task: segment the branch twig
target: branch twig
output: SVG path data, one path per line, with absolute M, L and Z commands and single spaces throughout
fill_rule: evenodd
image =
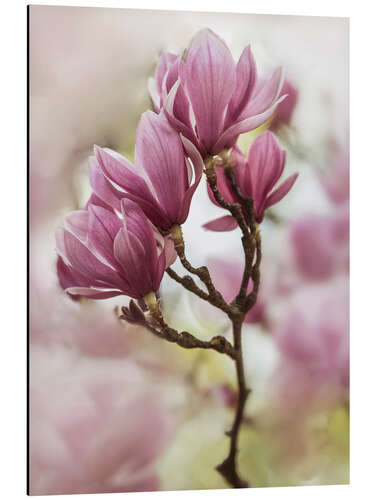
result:
M 182 277 L 177 274 L 173 269 L 169 267 L 165 270 L 169 276 L 177 282 L 179 283 L 186 289 L 198 296 L 204 300 L 209 300 L 209 294 L 205 292 L 199 288 L 191 277 L 187 275 Z

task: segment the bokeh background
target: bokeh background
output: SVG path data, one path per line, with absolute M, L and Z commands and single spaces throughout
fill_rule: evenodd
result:
M 146 81 L 153 74 L 160 49 L 181 53 L 197 30 L 208 26 L 227 42 L 236 60 L 247 43 L 251 44 L 260 73 L 281 64 L 298 98 L 287 119 L 281 115 L 269 123 L 287 152 L 286 174 L 298 171 L 300 175 L 290 194 L 270 211 L 262 226 L 263 247 L 262 288 L 256 309 L 243 328 L 247 380 L 252 390 L 240 439 L 240 471 L 255 486 L 334 484 L 349 482 L 349 224 L 348 19 L 334 18 L 150 11 L 92 8 L 30 6 L 29 68 L 30 141 L 29 158 L 30 289 L 29 370 L 30 390 L 30 494 L 44 494 L 218 488 L 227 487 L 214 468 L 225 456 L 229 440 L 223 436 L 233 417 L 235 380 L 232 362 L 213 352 L 185 352 L 117 319 L 117 308 L 128 303 L 125 297 L 99 302 L 74 302 L 59 288 L 56 275 L 55 230 L 69 211 L 82 207 L 89 195 L 88 160 L 94 144 L 110 147 L 132 158 L 137 124 L 143 111 L 150 107 Z M 188 255 L 194 264 L 208 264 L 219 289 L 229 297 L 235 295 L 242 264 L 239 232 L 213 233 L 202 230 L 202 224 L 223 213 L 209 201 L 203 180 L 193 200 L 190 216 L 184 227 Z M 164 277 L 161 294 L 168 321 L 177 328 L 190 330 L 201 338 L 230 333 L 225 317 Z M 240 137 L 240 146 L 246 150 L 260 130 Z

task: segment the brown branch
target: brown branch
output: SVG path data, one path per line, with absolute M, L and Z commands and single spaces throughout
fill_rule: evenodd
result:
M 260 281 L 260 265 L 262 256 L 261 245 L 261 237 L 260 232 L 261 231 L 257 230 L 255 235 L 256 249 L 256 259 L 254 264 L 251 269 L 251 275 L 253 283 L 253 288 L 250 294 L 246 298 L 245 305 L 244 303 L 245 312 L 249 311 L 255 304 L 257 297 L 259 289 Z
M 174 244 L 176 252 L 184 268 L 191 273 L 199 277 L 206 287 L 208 292 L 204 298 L 201 294 L 202 291 L 198 292 L 199 289 L 196 285 L 192 286 L 188 283 L 189 288 L 188 289 L 200 296 L 213 305 L 228 314 L 231 314 L 231 308 L 224 299 L 219 291 L 215 287 L 213 283 L 209 272 L 206 266 L 202 266 L 195 268 L 188 260 L 185 254 L 185 245 L 181 228 L 178 224 L 171 229 L 171 234 Z M 184 280 L 186 285 L 186 279 L 180 277 L 174 272 L 172 277 L 174 278 L 178 277 L 177 281 L 180 281 Z M 182 283 L 186 287 L 186 286 Z
M 244 196 L 236 182 L 233 167 L 230 163 L 228 165 L 224 166 L 225 174 L 235 195 L 240 201 L 246 217 L 248 226 L 246 232 L 242 231 L 243 235 L 241 239 L 245 257 L 245 262 L 244 271 L 239 292 L 236 299 L 242 303 L 245 299 L 250 278 L 252 274 L 252 265 L 256 248 L 256 242 L 254 241 L 257 229 L 254 215 L 253 202 L 251 198 Z
M 159 330 L 147 322 L 144 326 L 150 331 L 159 337 L 169 342 L 174 343 L 185 349 L 195 349 L 195 348 L 216 350 L 219 353 L 227 355 L 235 360 L 236 354 L 231 343 L 221 336 L 216 336 L 208 341 L 204 341 L 197 338 L 190 333 L 185 331 L 179 332 L 169 327 L 164 327 L 160 330 Z
M 205 292 L 199 288 L 191 277 L 187 275 L 182 277 L 177 274 L 173 269 L 169 267 L 165 270 L 169 276 L 177 282 L 179 283 L 186 289 L 198 296 L 204 300 L 209 300 L 209 294 Z
M 217 176 L 216 172 L 215 159 L 211 157 L 205 158 L 205 171 L 206 177 L 211 189 L 215 199 L 219 205 L 228 210 L 231 214 L 236 220 L 244 235 L 248 231 L 247 224 L 240 204 L 235 202 L 227 202 L 219 191 L 217 184 Z
M 164 339 L 170 342 L 175 343 L 184 348 L 190 349 L 194 348 L 211 349 L 223 354 L 225 354 L 234 359 L 236 358 L 236 353 L 232 345 L 228 340 L 221 336 L 214 336 L 211 340 L 207 341 L 200 340 L 190 333 L 185 331 L 179 333 L 168 325 L 165 321 L 161 310 L 159 301 L 155 299 L 155 295 L 153 294 L 145 298 L 150 312 L 152 322 L 146 321 L 144 325 L 147 328 L 159 337 Z
M 242 329 L 243 317 L 239 317 L 238 319 L 233 321 L 233 327 L 234 345 L 236 353 L 236 370 L 238 387 L 239 389 L 237 406 L 234 420 L 231 429 L 226 433 L 230 440 L 230 446 L 229 453 L 226 459 L 216 468 L 221 475 L 235 488 L 244 488 L 249 487 L 249 483 L 245 480 L 241 479 L 237 471 L 237 462 L 238 440 L 239 432 L 244 413 L 245 406 L 247 398 L 250 392 L 246 385 L 242 352 L 241 329 Z
M 159 338 L 177 344 L 182 347 L 188 349 L 198 348 L 205 349 L 211 349 L 223 354 L 225 354 L 234 359 L 236 358 L 236 353 L 231 343 L 222 336 L 216 336 L 208 341 L 200 340 L 190 333 L 185 331 L 179 332 L 172 328 L 165 322 L 160 308 L 160 304 L 153 292 L 145 296 L 144 300 L 150 313 L 150 317 L 146 317 L 144 313 L 138 305 L 131 299 L 128 307 L 122 307 L 122 314 L 120 318 L 132 324 L 137 324 L 146 328 Z
M 255 250 L 255 244 L 254 237 L 256 233 L 256 225 L 254 216 L 253 203 L 252 199 L 244 196 L 236 182 L 233 168 L 227 155 L 226 159 L 221 158 L 221 166 L 217 168 L 224 168 L 224 171 L 234 193 L 241 203 L 231 203 L 226 201 L 218 190 L 217 181 L 217 177 L 214 158 L 207 158 L 205 162 L 205 171 L 207 179 L 216 201 L 224 208 L 228 209 L 236 220 L 241 230 L 243 235 L 241 240 L 245 258 L 245 262 L 244 271 L 239 292 L 235 300 L 237 305 L 241 305 L 245 300 L 248 286 L 251 275 L 251 271 Z
M 240 201 L 246 215 L 248 225 L 252 234 L 256 233 L 256 224 L 254 214 L 253 202 L 252 198 L 244 196 L 240 188 L 236 183 L 234 171 L 234 167 L 230 164 L 224 166 L 224 172 L 230 184 L 232 189 L 236 196 Z
M 226 433 L 230 439 L 230 444 L 228 456 L 217 468 L 218 472 L 235 488 L 249 487 L 248 483 L 239 476 L 237 465 L 238 442 L 239 432 L 244 415 L 244 411 L 247 399 L 250 392 L 246 385 L 243 360 L 241 333 L 244 316 L 255 304 L 259 288 L 260 276 L 259 270 L 261 257 L 261 240 L 254 215 L 253 200 L 244 196 L 236 182 L 233 167 L 230 163 L 228 151 L 224 156 L 220 158 L 222 168 L 239 203 L 231 203 L 226 201 L 218 190 L 214 158 L 206 158 L 205 163 L 205 171 L 207 179 L 216 201 L 224 208 L 228 210 L 236 220 L 242 232 L 241 240 L 245 258 L 245 264 L 239 292 L 231 306 L 232 312 L 228 315 L 232 319 L 234 346 L 236 355 L 235 360 L 238 388 L 238 401 L 234 420 L 231 429 Z M 247 288 L 251 277 L 253 281 L 253 291 L 247 295 Z M 255 253 L 257 257 L 253 265 Z

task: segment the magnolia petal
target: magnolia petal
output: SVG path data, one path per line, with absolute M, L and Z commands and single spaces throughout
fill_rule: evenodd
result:
M 173 86 L 166 99 L 164 105 L 164 110 L 169 121 L 176 131 L 180 133 L 187 138 L 197 146 L 198 146 L 198 141 L 191 124 L 190 118 L 188 123 L 182 122 L 175 114 L 174 109 L 177 93 L 182 88 L 180 79 L 179 78 Z
M 116 210 L 120 211 L 120 200 L 123 194 L 115 188 L 111 184 L 105 177 L 102 171 L 99 166 L 97 161 L 95 157 L 91 157 L 89 160 L 89 169 L 90 183 L 93 190 L 95 194 L 111 207 Z
M 85 210 L 88 210 L 88 208 L 91 204 L 93 205 L 100 206 L 108 210 L 112 210 L 112 207 L 106 203 L 94 193 L 92 193 L 85 206 Z
M 259 80 L 257 87 L 254 91 L 253 99 L 250 100 L 247 107 L 243 111 L 240 116 L 240 119 L 244 119 L 251 116 L 257 115 L 267 110 L 279 97 L 284 81 L 284 74 L 283 69 L 280 67 L 274 70 L 269 78 Z
M 256 64 L 250 48 L 250 46 L 246 46 L 242 53 L 236 67 L 236 83 L 235 90 L 232 96 L 228 108 L 226 122 L 227 126 L 231 120 L 236 120 L 247 105 L 250 99 L 254 89 L 257 76 Z
M 85 210 L 76 210 L 71 213 L 65 218 L 64 225 L 72 233 L 84 243 L 87 241 L 88 233 L 88 212 Z
M 91 205 L 89 208 L 89 228 L 88 233 L 90 242 L 95 250 L 97 252 L 112 266 L 116 269 L 118 268 L 118 264 L 113 254 L 113 242 L 116 235 L 122 226 L 122 221 L 113 213 L 101 207 Z
M 171 266 L 176 260 L 177 259 L 177 255 L 173 241 L 168 237 L 164 238 L 165 259 L 165 268 L 167 268 Z
M 173 112 L 175 117 L 182 122 L 190 126 L 190 104 L 185 92 L 182 84 L 177 89 L 173 106 Z M 168 71 L 163 84 L 162 102 L 165 103 L 169 93 L 179 78 L 182 80 L 184 72 L 184 62 L 179 58 L 172 65 Z
M 103 149 L 95 146 L 95 152 L 98 163 L 106 176 L 112 181 L 127 192 L 142 197 L 147 201 L 152 202 L 153 198 L 145 179 L 137 173 L 137 169 L 125 158 L 113 151 Z
M 63 290 L 75 286 L 90 286 L 90 282 L 89 280 L 66 264 L 63 259 L 59 256 L 56 263 L 57 273 L 59 280 L 60 285 Z
M 215 154 L 220 153 L 223 149 L 228 148 L 233 146 L 238 136 L 243 133 L 248 132 L 255 129 L 267 121 L 271 117 L 278 105 L 286 96 L 282 96 L 269 108 L 265 111 L 257 115 L 244 119 L 233 125 L 224 131 L 212 149 L 212 153 Z
M 96 285 L 99 281 L 112 287 L 120 288 L 123 284 L 119 275 L 101 261 L 83 244 L 73 234 L 66 230 L 64 233 L 64 240 L 67 257 L 72 267 L 87 278 L 92 285 Z
M 144 213 L 150 221 L 157 227 L 163 230 L 169 230 L 172 224 L 167 215 L 162 211 L 162 207 L 159 206 L 155 200 L 153 204 L 147 201 L 140 197 L 133 195 L 129 193 L 125 193 L 123 198 L 134 202 L 142 209 Z
M 199 141 L 204 144 L 207 151 L 211 150 L 223 128 L 225 112 L 235 85 L 235 64 L 229 49 L 221 39 L 209 29 L 203 29 L 193 39 L 188 52 L 185 67 L 185 83 L 194 113 Z
M 126 279 L 131 285 L 131 291 L 128 295 L 134 298 L 141 298 L 153 289 L 147 262 L 145 258 L 145 251 L 139 239 L 133 234 L 122 228 L 118 233 L 114 241 L 114 254 L 116 259 L 123 270 L 123 273 Z
M 299 174 L 295 173 L 289 177 L 277 188 L 267 197 L 265 204 L 265 208 L 267 208 L 275 204 L 281 200 L 290 190 L 294 184 Z
M 180 135 L 181 140 L 185 150 L 192 162 L 194 170 L 194 174 L 195 178 L 194 182 L 186 191 L 183 197 L 183 201 L 177 222 L 181 224 L 186 221 L 189 211 L 192 197 L 196 190 L 201 179 L 204 167 L 204 164 L 201 156 L 199 152 L 192 142 L 186 138 Z
M 285 151 L 281 150 L 278 142 L 274 134 L 270 131 L 266 131 L 255 139 L 249 150 L 248 157 L 248 166 L 247 173 L 251 178 L 251 183 L 253 191 L 252 195 L 254 199 L 259 202 L 263 202 L 268 194 L 280 178 L 284 169 L 285 163 Z
M 168 71 L 172 65 L 178 58 L 178 56 L 172 53 L 162 51 L 160 55 L 159 61 L 155 73 L 155 79 L 157 91 L 161 96 L 163 82 Z
M 221 217 L 206 223 L 202 227 L 205 229 L 212 231 L 218 232 L 231 231 L 237 228 L 238 224 L 236 220 L 231 216 L 230 215 L 226 215 L 226 216 Z
M 252 198 L 252 193 L 251 178 L 249 174 L 249 170 L 247 166 L 246 158 L 241 149 L 236 145 L 234 145 L 231 152 L 230 160 L 235 167 L 234 170 L 236 182 L 239 187 L 240 187 L 242 194 L 248 197 Z
M 142 165 L 154 189 L 160 204 L 171 219 L 176 220 L 179 211 L 181 200 L 184 194 L 187 178 L 184 153 L 180 139 L 177 132 L 173 129 L 163 111 L 158 115 L 150 111 L 146 111 L 142 116 L 137 129 L 137 133 L 135 155 L 135 161 L 136 165 Z
M 275 116 L 273 120 L 272 126 L 276 125 L 283 123 L 289 125 L 291 121 L 292 117 L 298 101 L 298 91 L 296 87 L 287 79 L 285 79 L 281 92 L 281 94 L 287 96 L 285 100 L 278 106 Z
M 121 206 L 125 229 L 135 235 L 141 243 L 143 247 L 147 262 L 147 266 L 152 269 L 156 263 L 157 257 L 157 249 L 154 232 L 148 220 L 139 205 L 128 199 L 122 199 Z

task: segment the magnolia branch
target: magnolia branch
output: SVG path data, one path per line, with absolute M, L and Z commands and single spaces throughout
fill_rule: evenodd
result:
M 218 472 L 235 488 L 249 487 L 249 484 L 240 477 L 237 470 L 237 457 L 239 432 L 243 418 L 247 398 L 250 392 L 246 385 L 244 370 L 242 347 L 242 327 L 244 316 L 255 304 L 259 288 L 260 276 L 259 270 L 261 257 L 261 238 L 255 221 L 253 205 L 253 200 L 242 195 L 240 189 L 236 183 L 233 168 L 229 161 L 229 156 L 227 151 L 226 156 L 219 159 L 221 169 L 222 167 L 233 191 L 240 203 L 231 203 L 226 201 L 218 190 L 217 177 L 214 158 L 207 158 L 205 162 L 205 173 L 212 192 L 219 205 L 228 210 L 236 220 L 242 232 L 241 240 L 245 258 L 245 264 L 239 292 L 232 304 L 232 313 L 228 316 L 232 319 L 234 347 L 236 354 L 235 362 L 238 387 L 238 401 L 234 420 L 231 429 L 226 433 L 230 439 L 230 444 L 228 456 L 217 468 Z M 246 296 L 250 277 L 253 282 L 253 288 L 250 294 Z M 257 257 L 253 265 L 255 253 Z
M 199 288 L 191 277 L 187 275 L 183 276 L 180 276 L 170 267 L 166 269 L 167 274 L 173 279 L 184 287 L 184 288 L 193 293 L 202 299 L 208 301 L 209 299 L 209 294 L 205 292 Z
M 200 340 L 190 333 L 185 331 L 178 332 L 165 323 L 160 307 L 160 303 L 156 298 L 155 294 L 150 294 L 146 298 L 146 303 L 150 313 L 150 318 L 147 318 L 141 308 L 137 306 L 133 300 L 131 300 L 128 307 L 122 307 L 122 314 L 120 318 L 125 320 L 129 323 L 141 325 L 158 337 L 171 343 L 175 343 L 181 347 L 188 349 L 198 348 L 215 350 L 219 353 L 227 355 L 233 359 L 237 356 L 232 345 L 228 340 L 221 336 L 214 336 L 211 340 L 207 341 Z
M 242 195 L 241 191 L 237 185 L 233 169 L 226 154 L 224 161 L 222 157 L 218 158 L 233 191 L 240 202 L 227 202 L 219 191 L 217 183 L 216 164 L 217 158 L 208 157 L 205 161 L 205 173 L 211 189 L 217 202 L 235 218 L 242 232 L 241 240 L 245 258 L 245 263 L 239 292 L 234 300 L 228 304 L 213 284 L 209 271 L 206 266 L 194 267 L 188 260 L 185 253 L 185 245 L 181 228 L 178 224 L 172 227 L 171 234 L 178 257 L 183 267 L 190 273 L 198 277 L 205 286 L 207 291 L 202 290 L 190 275 L 181 276 L 170 267 L 166 271 L 169 276 L 188 290 L 226 313 L 232 323 L 233 337 L 233 346 L 228 340 L 221 336 L 216 336 L 208 341 L 200 340 L 187 331 L 179 332 L 169 326 L 164 320 L 159 301 L 153 292 L 144 297 L 144 310 L 138 307 L 132 299 L 128 308 L 122 307 L 122 318 L 129 322 L 142 325 L 159 338 L 176 344 L 183 348 L 190 349 L 198 348 L 215 350 L 219 353 L 228 355 L 235 363 L 238 388 L 238 398 L 234 420 L 230 430 L 226 434 L 230 439 L 228 456 L 217 468 L 218 472 L 224 477 L 229 484 L 236 488 L 240 488 L 249 486 L 247 482 L 239 476 L 237 462 L 239 433 L 244 417 L 245 406 L 250 390 L 246 385 L 242 348 L 242 326 L 246 313 L 254 306 L 257 299 L 260 281 L 261 243 L 261 237 L 254 217 L 253 200 Z M 250 278 L 253 284 L 252 292 L 247 294 Z M 147 309 L 149 314 L 144 314 Z

